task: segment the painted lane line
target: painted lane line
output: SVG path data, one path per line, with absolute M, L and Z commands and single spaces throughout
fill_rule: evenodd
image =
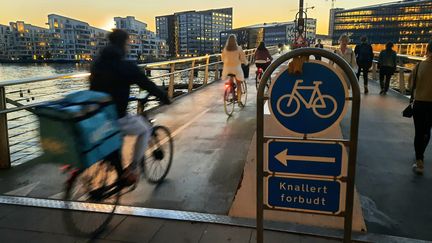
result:
M 209 108 L 200 113 L 192 119 L 190 120 L 186 123 L 175 130 L 175 131 L 171 133 L 171 138 L 173 138 L 176 136 L 188 127 L 193 123 L 199 119 L 203 116 L 209 111 L 212 110 Z M 160 141 L 159 146 L 161 146 L 168 142 L 168 137 L 165 137 L 164 139 Z M 146 156 L 150 156 L 151 151 L 153 151 L 153 145 L 151 148 L 147 149 L 146 154 Z

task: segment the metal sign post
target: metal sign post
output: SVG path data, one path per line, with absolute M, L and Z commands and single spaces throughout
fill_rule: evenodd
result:
M 344 243 L 351 242 L 357 146 L 360 105 L 360 91 L 356 76 L 348 63 L 338 56 L 326 50 L 314 48 L 300 48 L 285 54 L 272 63 L 264 74 L 258 89 L 257 102 L 257 233 L 257 242 L 262 243 L 264 239 L 263 233 L 264 227 L 263 222 L 264 210 L 278 210 L 344 217 Z M 298 56 L 321 56 L 331 61 L 340 67 L 341 71 L 327 63 L 314 60 L 303 63 L 303 74 L 291 74 L 286 71 L 281 71 L 276 79 L 272 83 L 268 92 L 268 97 L 265 93 L 266 85 L 272 74 L 280 65 Z M 274 137 L 264 134 L 264 107 L 266 101 L 268 105 L 271 116 L 283 127 L 293 135 L 289 137 Z M 346 112 L 351 101 L 351 119 L 349 139 L 332 139 L 322 138 L 329 130 L 339 125 Z M 352 98 L 348 89 L 350 85 Z M 321 135 L 319 139 L 315 137 Z M 346 198 L 343 197 L 345 191 Z

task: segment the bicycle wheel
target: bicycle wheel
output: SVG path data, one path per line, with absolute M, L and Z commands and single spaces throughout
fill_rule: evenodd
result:
M 113 165 L 109 162 L 102 161 L 83 171 L 78 171 L 73 174 L 66 183 L 66 188 L 64 197 L 66 209 L 62 215 L 68 229 L 79 235 L 86 236 L 93 236 L 101 233 L 110 222 L 112 218 L 120 197 L 120 191 L 116 186 L 119 178 L 119 174 Z M 81 212 L 87 208 L 96 208 L 104 211 L 96 213 Z M 90 204 L 79 204 L 81 203 L 92 203 Z
M 246 106 L 247 98 L 247 85 L 246 81 L 242 81 L 240 85 L 241 85 L 241 99 L 239 103 L 239 107 L 244 108 Z
M 173 140 L 170 133 L 169 129 L 163 126 L 155 126 L 153 129 L 152 135 L 150 139 L 144 160 L 142 161 L 142 165 L 144 169 L 144 173 L 148 182 L 156 184 L 162 182 L 167 175 L 170 169 L 172 163 L 173 157 Z
M 315 115 L 323 119 L 329 118 L 335 114 L 337 110 L 337 103 L 335 99 L 331 96 L 327 95 L 322 95 L 322 99 L 316 98 L 313 102 L 312 107 Z M 318 102 L 322 102 L 319 105 Z
M 229 116 L 231 116 L 233 114 L 235 103 L 235 95 L 233 91 L 233 87 L 231 86 L 230 86 L 226 88 L 224 94 L 224 107 L 225 113 Z
M 277 109 L 280 114 L 285 117 L 290 117 L 294 116 L 299 112 L 300 108 L 300 100 L 295 96 L 292 97 L 293 99 L 294 100 L 290 102 L 292 103 L 288 106 L 289 101 L 291 97 L 292 96 L 290 93 L 279 98 L 277 102 Z

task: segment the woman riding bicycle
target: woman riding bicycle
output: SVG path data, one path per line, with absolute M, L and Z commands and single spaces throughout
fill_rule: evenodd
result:
M 248 63 L 246 56 L 241 47 L 237 45 L 236 35 L 230 35 L 222 52 L 222 58 L 223 66 L 222 79 L 226 80 L 230 74 L 235 76 L 236 80 L 237 92 L 237 98 L 240 102 L 241 98 L 241 82 L 244 81 L 244 76 L 243 71 L 241 67 L 241 63 L 247 65 Z
M 260 67 L 264 73 L 266 69 L 267 69 L 273 59 L 268 50 L 266 47 L 264 42 L 261 42 L 258 47 L 255 53 L 255 62 L 257 69 L 257 71 Z

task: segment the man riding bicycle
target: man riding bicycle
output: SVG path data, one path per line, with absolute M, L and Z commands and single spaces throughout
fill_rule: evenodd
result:
M 132 135 L 137 136 L 132 161 L 129 167 L 127 168 L 122 176 L 125 180 L 125 183 L 129 185 L 135 184 L 138 179 L 137 163 L 143 159 L 146 147 L 151 134 L 151 125 L 139 115 L 135 115 L 127 114 L 127 109 L 129 98 L 131 85 L 136 84 L 142 89 L 157 97 L 163 104 L 170 104 L 170 100 L 165 92 L 157 87 L 156 84 L 149 80 L 143 71 L 135 64 L 125 60 L 129 41 L 129 37 L 128 33 L 122 30 L 116 29 L 108 35 L 109 45 L 102 50 L 99 56 L 91 66 L 90 85 L 91 90 L 108 93 L 112 97 L 113 101 L 116 106 L 119 119 L 118 121 L 120 128 L 125 135 Z M 117 166 L 121 166 L 121 155 L 117 152 L 111 156 L 112 161 Z

